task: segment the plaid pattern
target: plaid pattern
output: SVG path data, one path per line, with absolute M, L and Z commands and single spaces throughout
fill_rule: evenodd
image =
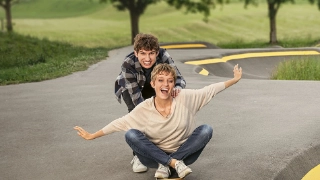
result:
M 121 103 L 121 96 L 123 91 L 128 90 L 132 100 L 135 106 L 144 101 L 141 92 L 146 80 L 143 70 L 139 62 L 137 57 L 135 57 L 134 52 L 133 52 L 126 56 L 126 57 L 121 67 L 121 71 L 115 82 L 115 94 L 119 103 Z M 158 55 L 156 59 L 156 64 L 162 63 L 166 63 L 171 65 L 171 66 L 175 68 L 177 75 L 177 80 L 175 86 L 177 88 L 185 88 L 186 84 L 186 82 L 182 76 L 178 69 L 175 65 L 174 62 L 167 51 L 164 49 L 160 48 L 159 54 Z

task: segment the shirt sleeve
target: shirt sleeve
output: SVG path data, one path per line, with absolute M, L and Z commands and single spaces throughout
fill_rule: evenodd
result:
M 145 129 L 144 129 L 147 124 L 147 119 L 149 119 L 145 117 L 150 117 L 148 113 L 149 113 L 149 111 L 145 109 L 147 102 L 145 102 L 145 101 L 141 103 L 129 113 L 122 117 L 114 120 L 104 127 L 103 126 L 102 130 L 105 135 L 120 131 L 127 131 L 130 129 L 137 129 L 144 133 Z
M 113 121 L 104 127 L 102 129 L 103 133 L 106 135 L 116 132 L 121 131 L 126 131 L 130 128 L 126 125 L 126 121 L 124 117 L 120 118 L 119 118 Z
M 135 65 L 133 60 L 128 57 L 126 57 L 130 59 L 125 60 L 122 66 L 122 69 L 121 74 L 123 78 L 122 81 L 122 86 L 126 89 L 127 89 L 134 104 L 137 105 L 143 101 L 144 100 L 142 96 L 141 91 L 139 87 L 135 73 L 136 70 L 134 69 Z
M 192 108 L 193 113 L 195 113 L 201 109 L 203 107 L 210 102 L 213 97 L 225 89 L 225 85 L 224 82 L 220 82 L 218 83 L 212 84 L 200 89 L 192 90 L 191 89 L 185 90 L 186 92 L 186 102 L 190 102 L 185 104 L 189 104 L 190 108 L 191 110 Z

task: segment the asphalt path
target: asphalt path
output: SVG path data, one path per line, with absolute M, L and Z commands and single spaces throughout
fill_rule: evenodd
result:
M 238 63 L 243 69 L 244 74 L 250 73 L 264 78 L 244 77 L 235 85 L 218 94 L 211 102 L 198 113 L 197 117 L 199 125 L 205 123 L 211 125 L 214 130 L 213 137 L 197 161 L 190 166 L 193 171 L 185 180 L 239 180 L 300 179 L 311 169 L 320 163 L 320 113 L 319 109 L 320 99 L 320 83 L 315 81 L 299 81 L 269 80 L 267 76 L 270 69 L 275 66 L 278 61 L 272 57 L 255 59 L 256 65 L 249 63 L 250 59 L 236 60 L 208 65 L 195 66 L 183 63 L 190 60 L 220 57 L 226 54 L 259 50 L 191 49 L 168 49 L 170 54 L 187 82 L 187 88 L 200 88 L 209 84 L 227 80 L 232 72 L 233 64 Z M 77 125 L 81 126 L 90 132 L 94 132 L 100 129 L 113 120 L 126 114 L 126 106 L 117 102 L 113 93 L 115 79 L 120 71 L 120 66 L 125 55 L 132 51 L 132 46 L 123 48 L 111 51 L 108 58 L 92 66 L 86 71 L 78 72 L 68 76 L 48 81 L 5 86 L 0 86 L 0 135 L 1 139 L 0 148 L 0 179 L 9 180 L 49 180 L 102 179 L 113 180 L 136 179 L 153 179 L 155 169 L 150 169 L 145 173 L 133 173 L 131 169 L 132 152 L 124 139 L 124 132 L 119 132 L 91 141 L 82 140 L 72 128 Z M 205 76 L 199 74 L 200 68 L 207 68 L 209 75 Z

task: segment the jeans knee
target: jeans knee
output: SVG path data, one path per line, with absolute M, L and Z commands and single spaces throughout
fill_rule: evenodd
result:
M 132 142 L 136 141 L 138 139 L 140 131 L 135 129 L 132 129 L 128 130 L 125 134 L 125 138 L 128 143 L 128 141 Z
M 209 138 L 210 139 L 211 139 L 213 132 L 213 130 L 211 126 L 205 124 L 205 125 L 200 126 L 201 128 L 201 132 L 200 130 L 201 135 Z

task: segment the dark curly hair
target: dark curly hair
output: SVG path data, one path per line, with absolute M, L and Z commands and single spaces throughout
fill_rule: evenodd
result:
M 155 50 L 157 52 L 158 52 L 160 48 L 158 40 L 156 37 L 150 34 L 148 34 L 140 33 L 136 35 L 134 39 L 134 49 L 137 53 L 138 52 L 143 49 L 144 50 L 148 51 Z

